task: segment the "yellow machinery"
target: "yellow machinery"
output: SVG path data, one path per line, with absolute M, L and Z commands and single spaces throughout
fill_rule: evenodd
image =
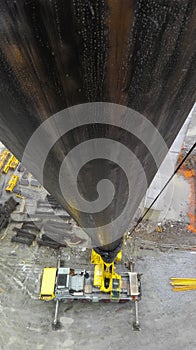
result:
M 7 193 L 8 192 L 12 192 L 16 185 L 19 179 L 20 178 L 16 175 L 12 175 L 12 176 L 6 188 Z
M 109 263 L 104 262 L 104 261 L 100 255 L 98 254 L 92 249 L 91 258 L 91 263 L 95 265 L 94 272 L 94 283 L 93 283 L 95 287 L 99 287 L 100 291 L 106 293 L 110 292 L 110 297 L 112 300 L 121 298 L 120 297 L 121 283 L 121 276 L 115 272 L 115 262 Z M 122 251 L 120 251 L 117 256 L 115 260 L 116 261 L 121 261 L 122 257 Z
M 17 166 L 19 163 L 19 162 L 15 156 L 13 154 L 7 162 L 3 170 L 3 173 L 7 173 L 9 169 L 11 169 L 15 170 Z
M 129 301 L 134 302 L 135 308 L 135 319 L 133 323 L 133 330 L 140 330 L 140 327 L 138 311 L 138 303 L 141 297 L 141 290 L 140 277 L 141 275 L 133 271 L 133 265 L 131 261 L 128 265 L 128 271 L 123 271 L 118 274 L 115 271 L 115 262 L 110 263 L 106 263 L 99 254 L 92 250 L 91 257 L 91 263 L 95 266 L 93 271 L 92 269 L 86 270 L 82 268 L 69 267 L 58 257 L 57 267 L 44 268 L 42 278 L 39 298 L 42 300 L 54 300 L 56 303 L 55 314 L 53 324 L 54 329 L 58 329 L 59 325 L 58 315 L 59 305 L 60 301 L 72 301 L 76 300 L 97 302 L 101 301 L 110 302 L 125 302 Z M 121 261 L 122 257 L 122 251 L 120 251 L 114 261 Z
M 41 289 L 40 294 L 40 299 L 43 300 L 48 301 L 54 299 L 55 297 L 54 290 L 55 292 L 55 286 L 56 278 L 57 268 L 51 267 L 49 268 L 44 268 L 42 279 Z
M 5 162 L 10 154 L 11 153 L 7 150 L 4 150 L 1 155 L 0 158 L 0 169 L 2 169 L 2 166 L 3 168 Z
M 18 159 L 14 156 L 12 156 L 13 158 L 11 163 L 10 166 L 11 169 L 15 170 L 17 166 L 19 163 Z

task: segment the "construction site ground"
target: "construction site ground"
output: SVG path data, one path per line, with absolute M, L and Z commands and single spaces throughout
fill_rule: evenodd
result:
M 123 262 L 132 257 L 136 260 L 135 270 L 143 274 L 142 279 L 142 299 L 139 304 L 139 309 L 141 325 L 141 332 L 132 331 L 133 311 L 132 304 L 104 303 L 61 303 L 59 312 L 61 325 L 59 330 L 53 331 L 51 325 L 54 314 L 55 305 L 54 301 L 44 302 L 39 300 L 39 291 L 41 274 L 44 266 L 55 266 L 59 252 L 51 248 L 34 246 L 29 247 L 25 245 L 13 244 L 10 240 L 13 234 L 11 224 L 6 230 L 0 242 L 0 346 L 0 350 L 38 350 L 43 349 L 52 350 L 71 349 L 75 350 L 102 349 L 138 349 L 152 350 L 156 349 L 187 350 L 194 350 L 196 346 L 195 330 L 196 318 L 196 304 L 195 291 L 173 292 L 168 279 L 173 276 L 186 277 L 196 277 L 196 252 L 195 248 L 196 242 L 194 234 L 186 230 L 179 229 L 176 222 L 176 229 L 160 234 L 162 238 L 158 239 L 154 232 L 149 241 L 149 234 L 141 233 L 129 238 L 123 251 Z M 90 250 L 85 248 L 85 241 L 82 245 L 72 248 L 61 248 L 61 257 L 66 261 L 68 266 L 83 266 L 87 268 L 89 264 Z M 179 231 L 181 236 L 180 240 L 176 241 Z

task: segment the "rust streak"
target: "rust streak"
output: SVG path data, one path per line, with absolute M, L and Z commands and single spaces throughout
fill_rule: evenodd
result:
M 187 225 L 187 229 L 195 233 L 196 235 L 196 216 L 195 212 L 196 206 L 196 194 L 195 190 L 196 174 L 194 170 L 195 169 L 187 169 L 185 164 L 178 172 L 178 174 L 182 175 L 187 180 L 190 185 L 190 189 L 189 206 L 188 213 L 187 213 L 190 220 L 190 222 L 188 226 Z
M 120 104 L 127 105 L 127 93 L 123 90 L 125 90 L 126 79 L 128 66 L 127 61 L 128 55 L 127 48 L 130 40 L 131 30 L 133 24 L 134 10 L 134 0 L 125 0 L 121 1 L 115 0 L 108 0 L 109 14 L 108 18 L 109 36 L 109 45 L 108 68 L 108 84 L 109 94 L 110 100 L 116 103 Z

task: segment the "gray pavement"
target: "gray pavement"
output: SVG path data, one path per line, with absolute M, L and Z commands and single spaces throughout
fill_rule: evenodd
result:
M 0 251 L 0 350 L 7 350 L 63 350 L 91 350 L 109 349 L 160 350 L 166 349 L 175 350 L 195 350 L 196 346 L 195 328 L 196 320 L 196 291 L 182 292 L 173 292 L 169 284 L 169 277 L 176 276 L 182 276 L 196 277 L 196 255 L 194 251 L 180 251 L 169 253 L 162 253 L 158 250 L 150 251 L 142 250 L 137 259 L 136 266 L 137 271 L 143 273 L 142 280 L 142 287 L 143 295 L 139 307 L 142 331 L 138 332 L 132 330 L 133 313 L 132 304 L 101 303 L 97 304 L 76 302 L 71 304 L 61 303 L 60 308 L 60 319 L 62 327 L 57 331 L 52 330 L 51 325 L 55 306 L 54 302 L 43 302 L 38 299 L 41 272 L 44 266 L 55 266 L 58 253 L 49 248 L 28 247 L 23 245 L 11 244 L 10 239 L 12 235 L 11 228 L 8 228 L 5 238 L 1 240 Z M 63 247 L 62 254 L 68 265 L 79 266 L 83 264 L 85 268 L 89 263 L 89 252 L 80 247 L 73 249 Z

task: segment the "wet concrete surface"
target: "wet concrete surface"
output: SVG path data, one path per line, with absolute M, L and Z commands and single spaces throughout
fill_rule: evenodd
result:
M 189 209 L 190 199 L 189 201 L 190 193 L 190 185 L 186 179 L 182 175 L 176 174 L 170 182 L 166 188 L 159 197 L 156 202 L 158 204 L 159 210 L 150 210 L 147 217 L 151 222 L 154 229 L 159 222 L 164 223 L 170 220 L 176 221 L 180 219 L 187 223 L 189 220 L 187 213 Z M 142 210 L 145 212 L 147 210 L 146 208 Z M 159 202 L 161 204 L 159 207 Z
M 177 176 L 177 175 L 173 178 L 172 182 L 168 187 L 168 191 L 172 190 L 171 202 L 169 208 L 167 207 L 168 211 L 164 214 L 168 221 L 169 220 L 178 220 L 180 217 L 184 219 L 185 223 L 186 222 L 188 221 L 188 217 L 186 213 L 187 213 L 189 204 L 190 188 L 189 183 L 182 177 L 184 176 Z

